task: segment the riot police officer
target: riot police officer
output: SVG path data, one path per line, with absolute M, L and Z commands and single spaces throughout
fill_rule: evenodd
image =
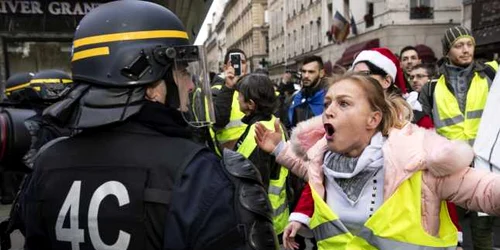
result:
M 26 166 L 31 168 L 35 156 L 38 150 L 46 143 L 56 138 L 70 135 L 72 131 L 67 128 L 62 128 L 50 120 L 42 118 L 43 110 L 61 99 L 67 95 L 73 86 L 73 82 L 70 76 L 65 71 L 55 69 L 43 70 L 35 73 L 29 83 L 29 86 L 25 88 L 23 92 L 19 94 L 20 102 L 25 103 L 25 107 L 35 112 L 35 116 L 23 121 L 31 136 L 31 144 L 23 159 Z M 12 100 L 15 94 L 11 94 L 10 99 Z
M 0 139 L 1 150 L 0 161 L 2 168 L 7 170 L 7 175 L 2 184 L 11 184 L 10 189 L 2 189 L 2 203 L 6 197 L 12 197 L 8 200 L 11 204 L 18 187 L 25 176 L 29 181 L 32 163 L 37 152 L 42 145 L 56 138 L 70 135 L 70 129 L 62 128 L 48 120 L 42 118 L 42 113 L 45 108 L 58 101 L 68 93 L 72 86 L 72 79 L 68 74 L 60 70 L 41 70 L 35 74 L 31 73 L 19 73 L 9 78 L 7 82 L 5 92 L 7 99 L 1 104 L 5 107 L 0 111 L 0 126 L 4 135 Z M 24 228 L 21 220 L 19 206 L 13 205 L 11 209 L 9 218 L 0 223 L 0 249 L 10 249 L 10 233 L 17 229 L 24 233 Z M 17 200 L 16 204 L 22 201 Z
M 99 6 L 84 17 L 80 23 L 73 42 L 72 76 L 76 86 L 66 98 L 45 110 L 45 115 L 82 132 L 67 139 L 53 141 L 42 147 L 35 161 L 33 175 L 25 193 L 24 218 L 26 225 L 26 248 L 31 249 L 277 249 L 276 238 L 272 227 L 270 206 L 257 169 L 237 153 L 225 152 L 222 161 L 208 150 L 191 141 L 188 124 L 198 126 L 210 124 L 213 113 L 211 108 L 208 75 L 206 71 L 203 48 L 189 45 L 188 36 L 181 22 L 171 11 L 154 3 L 142 1 L 116 1 Z M 195 89 L 201 89 L 194 99 L 188 95 Z M 199 101 L 198 105 L 191 105 L 191 101 Z

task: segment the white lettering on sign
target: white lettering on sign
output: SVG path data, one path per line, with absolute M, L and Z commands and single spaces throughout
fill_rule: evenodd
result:
M 43 11 L 41 10 L 41 6 L 39 2 L 35 1 L 33 1 L 32 3 L 31 1 L 31 6 L 33 14 L 43 14 Z
M 60 12 L 60 3 L 56 2 L 51 2 L 50 4 L 49 2 L 48 8 L 49 12 L 54 15 L 58 15 L 62 14 Z
M 73 13 L 75 15 L 84 15 L 84 12 L 83 12 L 80 4 L 76 4 L 74 8 Z
M 0 0 L 0 14 L 45 14 L 44 10 L 52 15 L 78 15 L 82 16 L 88 13 L 94 8 L 98 7 L 102 3 L 96 3 L 92 2 L 88 3 L 72 2 L 55 1 L 49 2 L 45 5 L 46 2 L 42 1 L 29 1 L 7 0 Z
M 31 4 L 29 2 L 25 1 L 24 1 L 22 2 L 21 3 L 21 13 L 23 14 L 27 14 L 31 13 Z

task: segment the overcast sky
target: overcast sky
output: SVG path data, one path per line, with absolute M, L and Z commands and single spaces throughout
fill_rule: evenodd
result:
M 203 45 L 204 41 L 207 39 L 208 33 L 208 24 L 212 22 L 212 15 L 214 11 L 222 12 L 223 11 L 222 7 L 225 1 L 226 0 L 213 0 L 213 2 L 207 14 L 200 30 L 198 36 L 197 36 L 194 44 L 197 45 Z

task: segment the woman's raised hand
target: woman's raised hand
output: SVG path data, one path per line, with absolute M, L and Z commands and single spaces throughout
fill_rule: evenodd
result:
M 282 140 L 282 132 L 279 119 L 276 119 L 275 124 L 275 131 L 270 130 L 260 123 L 255 124 L 255 139 L 258 146 L 263 150 L 268 153 L 271 153 Z
M 299 248 L 299 244 L 295 241 L 295 237 L 298 231 L 302 226 L 301 222 L 293 221 L 288 224 L 283 233 L 283 246 L 287 249 L 297 249 Z

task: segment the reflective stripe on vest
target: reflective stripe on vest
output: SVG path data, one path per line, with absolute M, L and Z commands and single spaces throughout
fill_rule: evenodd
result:
M 282 166 L 281 165 L 280 170 L 279 178 L 274 180 L 271 178 L 268 190 L 268 197 L 272 206 L 273 210 L 273 223 L 276 234 L 281 234 L 286 226 L 288 222 L 289 214 L 288 203 L 286 189 L 286 182 L 288 174 L 288 169 Z
M 433 94 L 433 121 L 435 125 L 437 133 L 449 139 L 466 141 L 472 146 L 476 137 L 485 104 L 488 96 L 491 80 L 486 77 L 481 77 L 478 72 L 475 72 L 469 89 L 467 93 L 467 101 L 464 114 L 461 111 L 457 99 L 447 87 L 444 75 L 441 76 L 436 84 L 436 87 Z M 495 62 L 490 62 L 486 64 L 490 64 L 496 71 L 499 65 Z
M 316 241 L 320 241 L 333 237 L 343 234 L 345 234 L 349 233 L 348 229 L 338 220 L 332 220 L 323 223 L 319 225 L 313 229 L 313 233 L 315 237 Z
M 231 107 L 230 120 L 228 124 L 221 130 L 216 132 L 217 139 L 220 143 L 224 143 L 230 141 L 238 140 L 243 133 L 245 132 L 247 125 L 240 120 L 244 117 L 244 113 L 241 112 L 238 100 L 238 91 L 234 91 Z
M 273 224 L 276 234 L 281 234 L 288 223 L 289 212 L 286 189 L 286 182 L 289 170 L 282 166 L 280 168 L 280 173 L 278 179 L 271 179 L 268 188 L 268 195 L 273 211 Z M 250 156 L 257 146 L 255 139 L 255 125 L 251 125 L 247 135 L 243 140 L 237 151 L 247 158 Z M 271 121 L 260 121 L 260 123 L 269 129 L 274 130 L 274 124 L 277 119 L 273 115 Z M 283 132 L 282 135 L 283 140 L 285 139 L 285 135 Z
M 366 222 L 362 230 L 356 235 L 351 234 L 338 217 L 312 187 L 312 194 L 314 202 L 314 212 L 310 222 L 310 226 L 317 241 L 318 249 L 322 250 L 331 249 L 355 250 L 360 249 L 378 249 L 385 250 L 404 249 L 417 250 L 455 249 L 457 242 L 457 231 L 449 216 L 445 201 L 441 202 L 439 230 L 437 237 L 429 235 L 422 226 L 422 201 L 421 197 L 422 187 L 422 172 L 420 171 L 402 183 L 391 197 L 385 201 L 382 205 Z

